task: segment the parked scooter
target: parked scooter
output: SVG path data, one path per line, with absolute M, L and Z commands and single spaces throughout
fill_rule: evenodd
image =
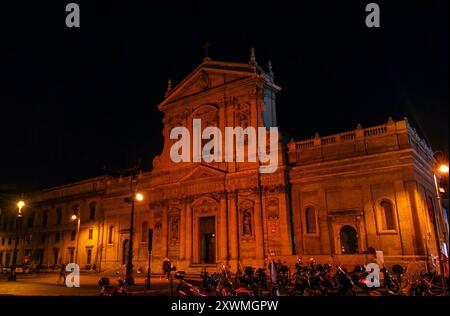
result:
M 130 296 L 131 294 L 125 285 L 126 281 L 120 278 L 118 280 L 118 285 L 116 286 L 110 285 L 110 279 L 106 277 L 103 277 L 99 279 L 98 283 L 101 289 L 100 290 L 100 296 Z

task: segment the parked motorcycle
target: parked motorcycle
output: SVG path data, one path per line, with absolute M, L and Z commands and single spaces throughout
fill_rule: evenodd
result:
M 243 275 L 240 278 L 240 284 L 250 290 L 254 292 L 257 292 L 259 283 L 257 278 L 255 274 L 255 269 L 252 267 L 245 267 Z
M 219 281 L 217 286 L 216 287 L 216 294 L 219 296 L 253 296 L 255 295 L 254 291 L 251 290 L 244 287 L 234 288 L 233 284 L 230 277 L 229 276 L 229 270 L 224 266 L 221 267 L 220 281 Z
M 100 287 L 100 296 L 130 296 L 131 294 L 125 285 L 126 281 L 120 278 L 118 280 L 118 285 L 116 286 L 110 285 L 110 279 L 106 277 L 103 277 L 99 279 L 98 284 Z
M 393 293 L 398 293 L 400 290 L 400 285 L 398 281 L 393 276 L 386 267 L 385 267 L 381 269 L 381 271 L 384 275 L 384 287 Z

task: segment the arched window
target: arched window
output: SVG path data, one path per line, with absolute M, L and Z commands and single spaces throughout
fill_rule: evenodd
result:
M 309 234 L 316 234 L 317 232 L 317 226 L 316 213 L 316 209 L 312 207 L 308 207 L 305 211 L 305 215 L 306 233 Z
M 148 241 L 148 223 L 149 222 L 145 221 L 142 223 L 141 236 L 141 242 L 143 243 L 147 243 Z
M 201 119 L 201 124 L 202 130 L 203 130 L 208 127 L 218 127 L 219 113 L 217 107 L 216 107 L 212 105 L 203 105 L 199 107 L 193 112 L 193 120 L 194 118 L 199 119 Z M 202 150 L 206 143 L 207 143 L 211 140 L 209 139 L 203 139 L 202 137 L 201 142 L 201 149 L 202 147 Z M 214 148 L 212 148 L 210 152 L 211 155 L 214 155 Z
M 341 228 L 340 233 L 341 250 L 342 254 L 353 254 L 358 253 L 358 244 L 357 233 L 355 229 L 351 226 L 346 225 Z
M 381 212 L 382 210 L 381 217 L 382 229 L 385 230 L 394 230 L 396 229 L 395 224 L 395 215 L 394 208 L 391 202 L 387 200 L 384 200 L 380 202 Z
M 96 202 L 91 202 L 89 206 L 90 212 L 90 220 L 93 221 L 95 220 L 96 210 Z

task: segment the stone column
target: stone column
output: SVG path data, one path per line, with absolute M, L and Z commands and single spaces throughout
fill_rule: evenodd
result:
M 236 195 L 231 193 L 229 201 L 229 215 L 228 230 L 229 238 L 230 256 L 232 260 L 237 260 L 238 258 L 238 224 L 237 213 L 238 211 L 236 207 Z
M 372 198 L 372 194 L 371 185 L 367 184 L 362 185 L 362 189 L 364 208 L 364 215 L 363 219 L 366 229 L 366 234 L 365 238 L 367 247 L 372 247 L 376 249 L 380 249 L 381 245 L 379 243 L 376 226 L 377 222 L 375 214 L 374 206 L 374 202 Z
M 192 261 L 192 209 L 189 202 L 186 202 L 185 207 L 185 245 L 184 243 L 185 249 L 185 258 L 187 261 L 188 266 Z
M 395 185 L 397 196 L 397 206 L 398 216 L 401 220 L 399 224 L 401 230 L 402 242 L 404 249 L 404 255 L 425 255 L 425 246 L 423 238 L 424 232 L 421 231 L 420 219 L 418 210 L 417 195 L 417 181 L 405 181 L 404 185 L 405 189 L 405 199 L 403 203 L 400 197 L 402 193 L 402 181 L 395 181 L 394 185 Z
M 255 227 L 254 232 L 255 230 L 256 247 L 255 251 L 256 263 L 259 266 L 263 266 L 264 262 L 264 239 L 263 241 L 264 231 L 262 221 L 262 213 L 261 202 L 259 196 L 255 199 L 255 207 L 254 214 L 255 218 L 254 223 L 255 223 Z
M 292 255 L 292 245 L 291 230 L 289 208 L 287 204 L 287 200 L 286 193 L 284 189 L 280 189 L 278 196 L 279 206 L 279 213 L 280 219 L 279 217 L 280 225 L 279 227 L 280 231 L 282 240 L 285 240 L 282 245 L 283 245 L 281 251 L 282 255 Z
M 227 211 L 226 213 L 227 206 L 227 202 L 226 195 L 222 194 L 221 196 L 218 223 L 218 229 L 219 233 L 218 236 L 218 240 L 219 244 L 217 245 L 218 249 L 218 257 L 219 261 L 226 262 L 228 258 L 227 247 L 228 240 L 227 239 Z
M 168 205 L 163 205 L 162 208 L 162 218 L 161 222 L 162 226 L 161 233 L 161 248 L 163 257 L 167 257 L 168 255 L 168 222 L 167 224 L 168 218 Z
M 267 197 L 265 192 L 262 196 L 261 208 L 262 216 L 263 230 L 264 228 L 263 234 L 264 248 L 265 246 L 264 253 L 268 253 L 269 251 L 270 243 L 269 239 L 270 239 L 268 228 L 267 213 Z
M 185 253 L 186 233 L 186 208 L 184 204 L 181 208 L 180 213 L 180 223 L 179 242 L 179 258 L 182 262 L 185 258 Z

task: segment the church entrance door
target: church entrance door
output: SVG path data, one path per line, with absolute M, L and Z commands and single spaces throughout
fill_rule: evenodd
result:
M 199 224 L 199 240 L 200 246 L 199 244 L 200 254 L 200 262 L 206 264 L 212 264 L 216 262 L 216 247 L 215 242 L 216 238 L 215 233 L 215 216 L 211 217 L 201 217 Z

